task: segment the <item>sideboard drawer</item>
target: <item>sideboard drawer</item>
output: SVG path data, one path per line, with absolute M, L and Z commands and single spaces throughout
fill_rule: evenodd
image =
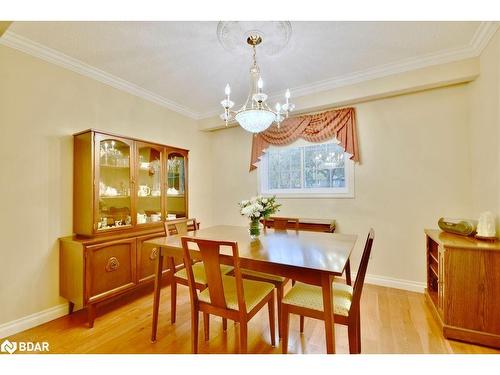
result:
M 144 242 L 150 239 L 159 237 L 155 235 L 153 236 L 145 236 L 137 238 L 137 262 L 138 270 L 137 268 L 138 282 L 140 283 L 148 281 L 153 280 L 155 275 L 156 270 L 155 270 L 160 249 L 157 247 L 149 245 L 145 245 Z M 168 259 L 165 257 L 163 260 L 163 264 L 162 268 L 164 275 L 168 270 Z
M 86 289 L 85 302 L 95 302 L 119 293 L 133 287 L 136 283 L 136 239 L 132 238 L 110 242 L 85 247 L 85 263 Z

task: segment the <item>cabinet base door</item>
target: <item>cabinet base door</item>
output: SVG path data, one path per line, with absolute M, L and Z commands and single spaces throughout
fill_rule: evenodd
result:
M 159 236 L 155 235 L 153 236 L 145 236 L 137 238 L 137 262 L 138 268 L 137 270 L 138 282 L 142 283 L 154 280 L 155 274 L 155 269 L 160 249 L 157 247 L 149 245 L 145 245 L 143 242 Z M 168 265 L 168 259 L 164 256 L 163 267 L 162 266 L 164 276 L 169 270 Z
M 86 247 L 85 251 L 86 259 L 85 263 L 86 267 L 85 274 L 86 279 L 85 288 L 85 299 L 87 303 L 94 303 L 132 288 L 136 285 L 136 239 L 132 238 L 105 243 Z

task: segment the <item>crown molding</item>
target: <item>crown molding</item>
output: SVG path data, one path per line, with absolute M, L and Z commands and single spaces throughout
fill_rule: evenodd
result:
M 479 56 L 486 47 L 493 36 L 496 32 L 499 26 L 498 22 L 489 21 L 487 22 L 482 22 L 476 31 L 470 43 L 471 48 L 475 51 L 475 56 Z
M 499 23 L 489 21 L 480 23 L 470 42 L 465 46 L 446 50 L 410 58 L 368 69 L 296 87 L 290 89 L 296 98 L 334 89 L 413 70 L 479 56 L 499 27 Z M 13 48 L 106 84 L 133 95 L 152 102 L 195 120 L 200 120 L 210 118 L 219 115 L 220 109 L 201 113 L 154 93 L 128 81 L 122 79 L 29 39 L 16 34 L 8 30 L 0 39 L 0 44 Z M 269 94 L 269 101 L 275 101 L 283 98 L 283 92 Z
M 198 119 L 199 117 L 197 113 L 190 109 L 173 101 L 156 94 L 137 85 L 108 73 L 55 50 L 14 33 L 8 30 L 0 39 L 0 44 L 20 51 L 67 69 L 113 87 L 120 90 L 152 102 L 193 119 Z
M 419 69 L 431 66 L 449 63 L 479 56 L 497 30 L 499 26 L 498 22 L 481 22 L 469 43 L 465 46 L 427 54 L 414 57 L 352 73 L 345 75 L 334 77 L 309 84 L 298 86 L 290 89 L 294 97 L 300 97 L 318 93 L 375 79 Z M 220 109 L 203 113 L 200 115 L 201 119 L 211 118 L 221 113 Z M 271 93 L 268 98 L 269 101 L 283 100 L 283 92 L 278 93 Z

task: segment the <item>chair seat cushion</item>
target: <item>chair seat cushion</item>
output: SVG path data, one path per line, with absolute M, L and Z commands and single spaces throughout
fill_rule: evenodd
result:
M 297 282 L 285 296 L 283 299 L 283 303 L 311 309 L 319 311 L 323 311 L 322 287 Z M 333 283 L 332 291 L 334 304 L 334 313 L 338 315 L 348 316 L 353 296 L 353 288 L 349 285 L 338 283 Z
M 199 262 L 192 265 L 193 272 L 194 278 L 196 283 L 201 284 L 205 284 L 207 283 L 204 265 L 203 266 L 203 262 Z M 177 277 L 186 280 L 188 279 L 187 274 L 187 270 L 184 268 L 175 273 L 175 277 Z M 226 265 L 220 265 L 222 275 L 224 275 L 232 271 L 234 267 Z
M 241 272 L 243 277 L 248 276 L 250 276 L 258 278 L 263 280 L 264 281 L 268 280 L 273 281 L 280 282 L 284 282 L 286 279 L 283 277 L 276 275 L 260 272 L 247 269 L 241 269 Z
M 249 312 L 263 300 L 274 289 L 274 285 L 269 283 L 259 281 L 247 280 L 242 280 L 247 313 Z M 236 278 L 229 276 L 222 276 L 223 286 L 226 304 L 227 308 L 234 310 L 239 310 L 237 293 L 236 288 Z M 199 300 L 210 304 L 210 297 L 208 288 L 200 292 L 198 296 Z

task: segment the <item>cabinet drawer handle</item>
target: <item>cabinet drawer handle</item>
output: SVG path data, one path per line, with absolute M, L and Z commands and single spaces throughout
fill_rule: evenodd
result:
M 158 248 L 154 247 L 156 248 L 152 248 L 151 252 L 149 257 L 151 261 L 155 260 L 158 256 Z
M 107 264 L 105 268 L 107 272 L 112 272 L 117 270 L 120 266 L 120 264 L 117 258 L 115 257 L 111 257 L 110 259 L 109 257 Z

